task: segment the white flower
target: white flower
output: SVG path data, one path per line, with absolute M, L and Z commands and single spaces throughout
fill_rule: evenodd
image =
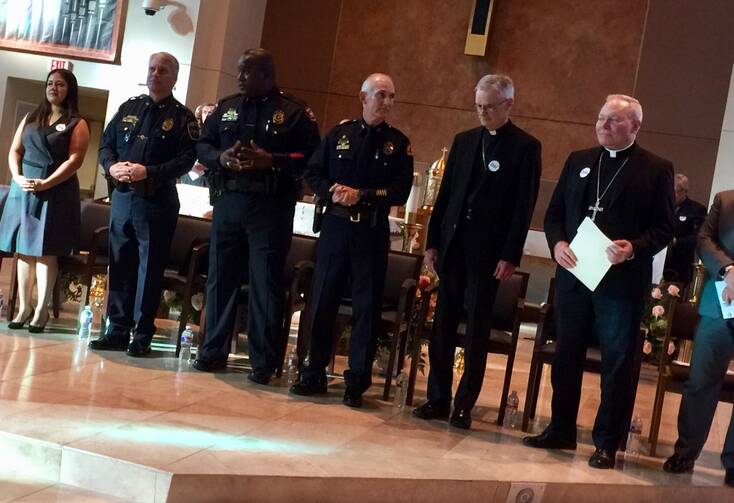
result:
M 655 318 L 659 318 L 665 314 L 665 310 L 663 306 L 657 305 L 652 308 L 652 314 Z
M 663 296 L 662 291 L 657 287 L 656 287 L 652 289 L 651 293 L 651 297 L 655 299 L 661 299 Z
M 168 290 L 164 290 L 163 292 L 163 296 L 164 300 L 167 304 L 171 302 L 172 302 L 175 297 L 175 292 Z
M 676 348 L 674 343 L 673 341 L 669 341 L 669 344 L 667 349 L 667 353 L 668 355 L 672 355 L 675 351 Z
M 680 291 L 679 287 L 673 284 L 670 284 L 667 289 L 667 293 L 674 297 L 679 297 Z
M 643 353 L 647 355 L 651 354 L 652 350 L 652 344 L 648 341 L 647 340 L 644 342 L 643 349 Z
M 201 292 L 196 294 L 191 297 L 191 304 L 194 309 L 195 310 L 200 312 L 203 307 L 204 296 Z

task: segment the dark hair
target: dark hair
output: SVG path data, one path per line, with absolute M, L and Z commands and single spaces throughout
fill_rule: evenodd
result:
M 275 65 L 273 57 L 271 53 L 265 49 L 261 48 L 253 48 L 245 51 L 242 55 L 246 58 L 252 58 L 255 65 L 262 71 L 265 78 L 269 79 L 275 82 L 276 78 Z
M 62 117 L 67 121 L 74 116 L 78 116 L 78 84 L 76 78 L 72 72 L 66 69 L 54 69 L 49 72 L 44 82 L 44 86 L 43 99 L 33 112 L 30 113 L 26 121 L 27 123 L 33 121 L 39 126 L 44 125 L 51 113 L 51 105 L 46 95 L 46 88 L 50 77 L 54 74 L 59 74 L 67 85 L 67 94 L 63 103 L 61 103 L 62 113 Z

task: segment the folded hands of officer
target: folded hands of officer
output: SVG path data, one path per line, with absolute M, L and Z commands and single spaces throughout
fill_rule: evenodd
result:
M 249 145 L 244 145 L 238 140 L 232 147 L 223 151 L 220 156 L 220 164 L 227 169 L 234 171 L 259 170 L 271 168 L 273 164 L 272 159 L 272 155 L 251 141 Z

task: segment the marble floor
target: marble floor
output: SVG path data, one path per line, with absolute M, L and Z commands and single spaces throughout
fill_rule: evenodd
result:
M 680 396 L 671 394 L 666 397 L 657 458 L 643 457 L 618 463 L 617 469 L 600 472 L 589 468 L 586 462 L 593 449 L 589 434 L 598 403 L 598 376 L 586 373 L 579 421 L 581 443 L 576 453 L 539 451 L 522 447 L 520 431 L 495 425 L 505 359 L 492 355 L 471 431 L 455 430 L 440 421 L 425 422 L 412 418 L 409 411 L 380 400 L 381 390 L 379 378 L 366 395 L 365 408 L 356 410 L 342 406 L 343 381 L 333 378 L 328 396 L 306 400 L 287 395 L 287 383 L 276 381 L 264 387 L 246 381 L 246 357 L 232 357 L 227 373 L 205 374 L 179 365 L 166 341 L 156 344 L 150 358 L 135 359 L 118 352 L 93 352 L 74 334 L 76 305 L 69 303 L 59 320 L 52 320 L 46 333 L 32 336 L 25 330 L 11 331 L 0 321 L 0 501 L 98 501 L 113 497 L 136 501 L 236 501 L 232 494 L 248 494 L 240 501 L 420 501 L 430 501 L 446 495 L 457 501 L 509 501 L 519 481 L 546 492 L 544 501 L 568 501 L 570 484 L 587 488 L 573 498 L 584 502 L 583 493 L 597 501 L 634 500 L 642 487 L 666 489 L 644 501 L 663 501 L 664 494 L 691 498 L 697 489 L 722 490 L 723 473 L 718 457 L 732 411 L 731 404 L 720 404 L 706 448 L 692 475 L 671 476 L 661 471 L 662 459 L 671 453 Z M 635 411 L 644 419 L 646 437 L 654 394 L 655 368 L 644 367 Z M 511 389 L 517 390 L 523 407 L 532 340 L 521 339 Z M 539 402 L 537 430 L 548 420 L 550 393 L 549 372 L 545 373 Z M 422 400 L 427 379 L 419 374 L 416 403 Z M 384 493 L 395 480 L 404 482 L 387 500 Z M 534 326 L 523 326 L 523 337 L 532 337 Z M 174 323 L 162 323 L 170 331 Z

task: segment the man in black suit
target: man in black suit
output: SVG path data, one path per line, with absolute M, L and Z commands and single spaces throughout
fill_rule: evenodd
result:
M 707 213 L 705 206 L 687 197 L 689 184 L 687 176 L 676 172 L 674 182 L 675 202 L 674 237 L 668 248 L 664 268 L 664 277 L 666 281 L 673 281 L 685 284 L 689 283 L 691 279 L 692 265 L 694 261 L 696 241 L 699 229 L 705 218 Z
M 440 277 L 436 318 L 429 348 L 430 369 L 428 383 L 427 401 L 413 411 L 414 416 L 424 419 L 448 418 L 451 405 L 454 355 L 457 343 L 457 328 L 463 313 L 466 318 L 466 333 L 463 340 L 465 368 L 454 399 L 454 410 L 450 421 L 453 426 L 468 429 L 471 425 L 471 410 L 479 396 L 485 372 L 492 307 L 499 282 L 510 278 L 520 262 L 538 191 L 541 167 L 541 146 L 539 141 L 509 121 L 509 113 L 514 101 L 514 87 L 511 79 L 503 75 L 486 75 L 476 85 L 475 103 L 481 126 L 461 133 L 455 137 L 446 166 L 446 170 L 429 225 L 425 261 Z
M 653 256 L 671 241 L 673 228 L 673 173 L 672 164 L 637 145 L 635 140 L 642 121 L 642 107 L 636 99 L 622 95 L 610 95 L 597 117 L 596 132 L 600 147 L 570 153 L 547 210 L 544 226 L 549 247 L 557 263 L 555 303 L 554 309 L 557 331 L 556 354 L 551 377 L 553 390 L 551 423 L 541 435 L 524 438 L 525 445 L 538 448 L 576 449 L 576 421 L 580 399 L 584 360 L 589 339 L 594 335 L 598 338 L 602 358 L 601 381 L 601 400 L 593 430 L 593 439 L 596 449 L 588 462 L 591 467 L 605 469 L 614 467 L 616 453 L 624 436 L 632 401 L 634 353 L 642 348 L 636 347 L 645 295 L 651 282 Z M 575 268 L 577 259 L 569 245 L 582 221 L 587 215 L 612 242 L 606 251 L 607 259 L 613 264 L 595 290 L 590 292 L 568 269 Z

